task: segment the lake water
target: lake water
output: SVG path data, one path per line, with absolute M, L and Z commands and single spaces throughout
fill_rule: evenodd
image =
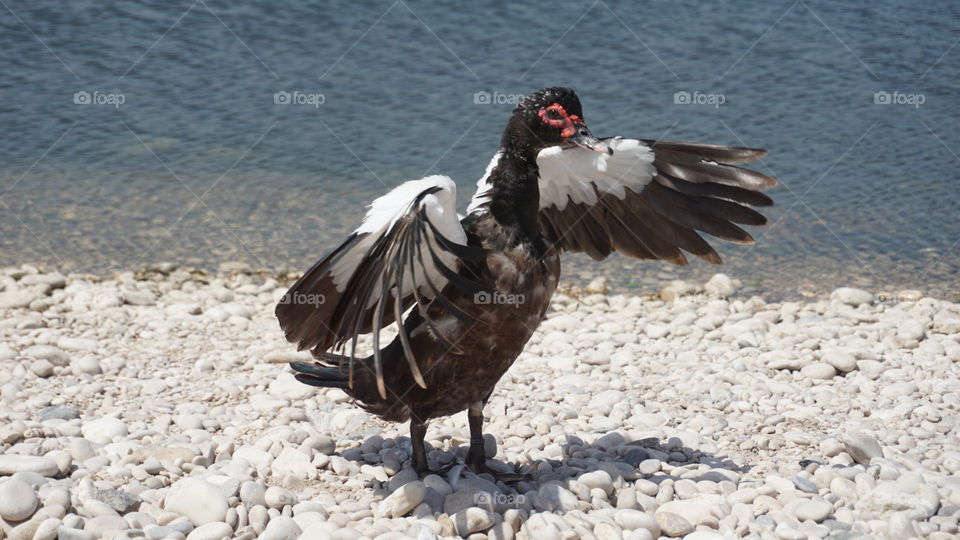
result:
M 960 157 L 960 45 L 960 4 L 944 2 L 660 2 L 519 3 L 515 2 L 316 2 L 296 4 L 207 0 L 142 4 L 134 2 L 7 2 L 0 12 L 0 231 L 0 265 L 38 263 L 68 271 L 110 272 L 165 261 L 210 268 L 231 259 L 266 269 L 305 269 L 358 223 L 368 202 L 398 182 L 441 172 L 456 179 L 464 207 L 497 142 L 516 96 L 550 84 L 572 86 L 580 95 L 593 133 L 764 147 L 771 153 L 756 167 L 779 178 L 769 227 L 755 230 L 756 246 L 723 246 L 724 271 L 744 281 L 745 290 L 780 299 L 822 293 L 845 284 L 880 292 L 915 287 L 937 296 L 956 297 L 960 264 Z M 599 265 L 577 256 L 564 259 L 569 279 L 608 275 L 617 290 L 655 290 L 660 281 L 677 277 L 703 280 L 718 269 L 702 262 L 680 269 L 615 257 Z

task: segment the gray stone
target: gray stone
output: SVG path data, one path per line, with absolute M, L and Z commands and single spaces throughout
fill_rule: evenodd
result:
M 40 412 L 39 419 L 42 422 L 48 420 L 55 419 L 70 420 L 79 418 L 79 412 L 77 408 L 69 405 L 59 405 L 57 406 L 47 407 Z
M 139 497 L 130 493 L 111 488 L 99 490 L 95 493 L 95 499 L 104 503 L 120 514 L 124 514 L 131 511 L 136 510 L 139 506 L 141 501 Z
M 896 512 L 902 512 L 907 518 L 915 520 L 923 520 L 935 514 L 940 506 L 939 497 L 936 488 L 922 483 L 895 481 L 887 481 L 879 484 L 865 497 L 856 504 L 856 509 L 861 512 L 866 511 L 882 516 L 888 516 Z
M 856 307 L 864 304 L 868 304 L 872 303 L 874 299 L 874 295 L 867 291 L 859 289 L 846 287 L 842 287 L 834 290 L 831 295 L 831 298 L 845 304 Z
M 839 437 L 847 452 L 856 462 L 867 466 L 872 458 L 876 457 L 883 457 L 882 449 L 878 441 L 874 438 L 861 431 L 849 431 L 844 433 Z

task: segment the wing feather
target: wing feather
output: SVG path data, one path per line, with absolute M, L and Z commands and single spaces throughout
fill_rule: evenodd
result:
M 545 237 L 568 251 L 583 252 L 600 261 L 614 251 L 640 259 L 661 259 L 680 265 L 688 264 L 684 251 L 717 265 L 721 262 L 720 255 L 700 236 L 700 232 L 738 243 L 750 243 L 754 238 L 738 225 L 764 225 L 767 219 L 751 207 L 771 206 L 773 200 L 759 191 L 776 186 L 776 180 L 761 173 L 734 165 L 754 161 L 766 155 L 765 150 L 681 142 L 612 138 L 605 141 L 614 151 L 612 155 L 575 148 L 552 147 L 541 152 L 537 160 L 540 171 L 540 230 Z

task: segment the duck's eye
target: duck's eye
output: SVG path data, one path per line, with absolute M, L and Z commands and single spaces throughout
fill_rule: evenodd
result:
M 561 120 L 562 118 L 561 114 L 560 114 L 557 110 L 553 109 L 552 110 L 548 110 L 546 114 L 547 119 L 552 120 Z
M 548 125 L 555 127 L 563 127 L 567 121 L 567 117 L 566 113 L 559 104 L 555 104 L 539 111 L 539 115 L 542 121 Z

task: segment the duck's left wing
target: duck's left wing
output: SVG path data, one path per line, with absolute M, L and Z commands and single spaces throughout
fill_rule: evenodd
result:
M 776 186 L 774 178 L 734 165 L 754 161 L 766 154 L 763 150 L 679 142 L 614 138 L 603 141 L 613 150 L 612 154 L 595 152 L 577 147 L 566 148 L 555 146 L 541 151 L 537 159 L 540 172 L 540 203 L 539 224 L 542 235 L 567 251 L 583 252 L 600 261 L 614 251 L 639 259 L 660 259 L 681 265 L 688 264 L 684 250 L 717 265 L 721 257 L 696 231 L 701 231 L 726 240 L 741 243 L 752 243 L 752 237 L 736 224 L 761 225 L 767 223 L 765 217 L 748 206 L 771 206 L 771 199 L 759 191 Z
M 308 270 L 289 290 L 274 310 L 287 339 L 296 344 L 300 350 L 311 349 L 315 357 L 323 361 L 325 352 L 352 342 L 349 358 L 353 359 L 359 334 L 372 334 L 378 389 L 382 397 L 386 397 L 380 358 L 379 331 L 396 321 L 404 353 L 415 381 L 422 387 L 426 386 L 402 323 L 403 313 L 415 304 L 422 314 L 430 302 L 436 301 L 457 318 L 470 318 L 444 297 L 444 290 L 450 285 L 471 294 L 480 290 L 479 286 L 461 273 L 462 265 L 482 258 L 482 250 L 467 245 L 467 238 L 456 212 L 456 185 L 447 176 L 431 176 L 404 183 L 373 202 L 362 224 L 338 247 Z

